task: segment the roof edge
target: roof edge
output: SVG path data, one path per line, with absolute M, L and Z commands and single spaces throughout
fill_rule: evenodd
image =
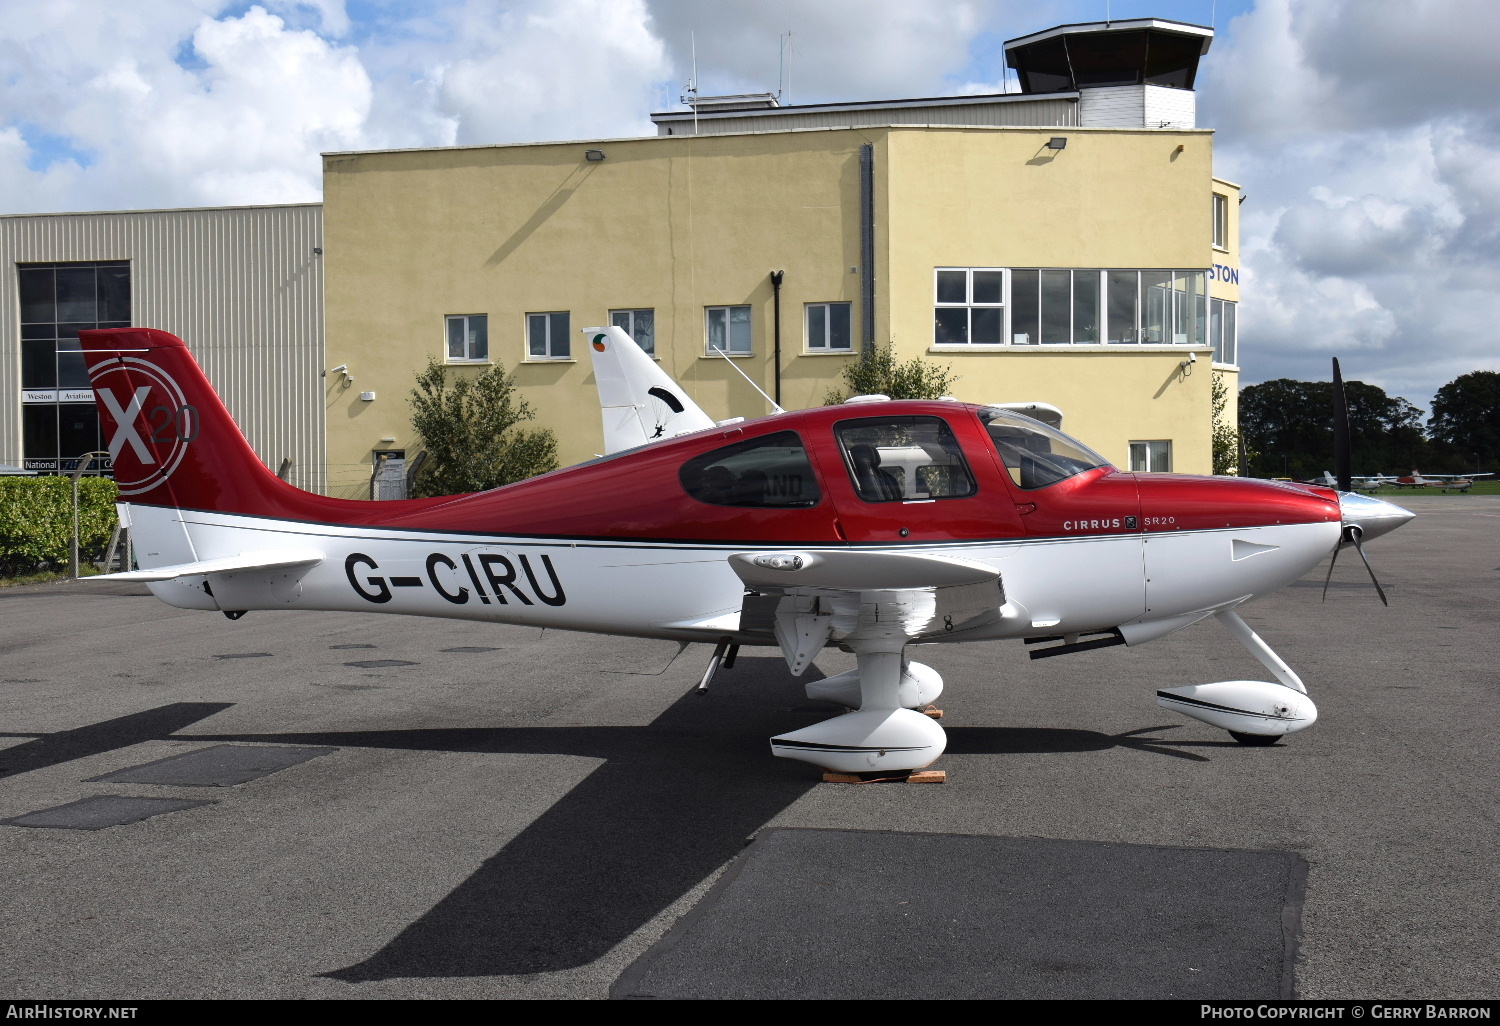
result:
M 325 204 L 321 200 L 303 203 L 230 205 L 177 208 L 149 208 L 113 210 L 67 211 L 45 211 L 26 213 L 0 214 L 0 220 L 33 217 L 47 217 L 124 215 L 255 210 L 271 210 L 316 207 L 321 207 Z

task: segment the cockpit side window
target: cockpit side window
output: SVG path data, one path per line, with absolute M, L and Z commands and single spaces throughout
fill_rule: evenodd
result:
M 1014 483 L 1025 491 L 1043 488 L 1097 467 L 1110 465 L 1107 460 L 1068 436 L 1031 418 L 1006 410 L 987 408 L 979 411 L 979 416 Z
M 741 441 L 694 457 L 682 466 L 678 476 L 685 490 L 696 500 L 716 505 L 758 508 L 801 508 L 815 506 L 821 500 L 821 492 L 800 436 L 791 430 Z
M 965 497 L 975 494 L 976 484 L 949 424 L 941 417 L 905 416 L 840 421 L 834 428 L 846 468 L 860 498 L 868 502 L 913 501 Z

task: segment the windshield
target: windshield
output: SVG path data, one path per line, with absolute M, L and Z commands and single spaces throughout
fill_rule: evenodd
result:
M 977 412 L 1015 484 L 1022 489 L 1031 490 L 1043 488 L 1096 467 L 1109 466 L 1108 461 L 1072 438 L 1034 419 L 1006 410 L 990 407 Z

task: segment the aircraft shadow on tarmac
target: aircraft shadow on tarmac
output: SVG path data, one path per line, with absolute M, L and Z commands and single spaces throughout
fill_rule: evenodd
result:
M 449 894 L 367 960 L 324 975 L 351 983 L 395 978 L 508 975 L 563 970 L 587 964 L 601 957 L 735 855 L 758 829 L 818 784 L 814 768 L 770 757 L 766 738 L 826 718 L 829 708 L 809 705 L 800 690 L 817 672 L 791 680 L 779 658 L 742 658 L 734 670 L 720 675 L 708 696 L 685 695 L 647 726 L 428 729 L 213 735 L 175 733 L 230 706 L 223 703 L 179 703 L 69 731 L 34 737 L 33 741 L 0 751 L 0 778 L 157 739 L 310 745 L 462 753 L 563 754 L 606 760 Z M 1166 728 L 1145 728 L 1117 735 L 1073 729 L 950 727 L 948 752 L 967 755 L 1097 751 L 1120 747 L 1206 762 L 1205 756 L 1178 750 L 1172 742 L 1138 736 Z M 496 780 L 496 800 L 504 800 L 504 780 Z M 1197 748 L 1220 746 L 1214 742 L 1183 742 Z

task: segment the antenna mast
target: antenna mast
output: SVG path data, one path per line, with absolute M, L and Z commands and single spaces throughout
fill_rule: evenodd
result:
M 691 41 L 692 65 L 692 73 L 690 81 L 684 88 L 679 100 L 692 108 L 694 116 L 694 135 L 698 135 L 698 109 L 697 105 L 698 91 L 698 79 L 696 59 L 696 44 L 695 31 L 690 36 Z

